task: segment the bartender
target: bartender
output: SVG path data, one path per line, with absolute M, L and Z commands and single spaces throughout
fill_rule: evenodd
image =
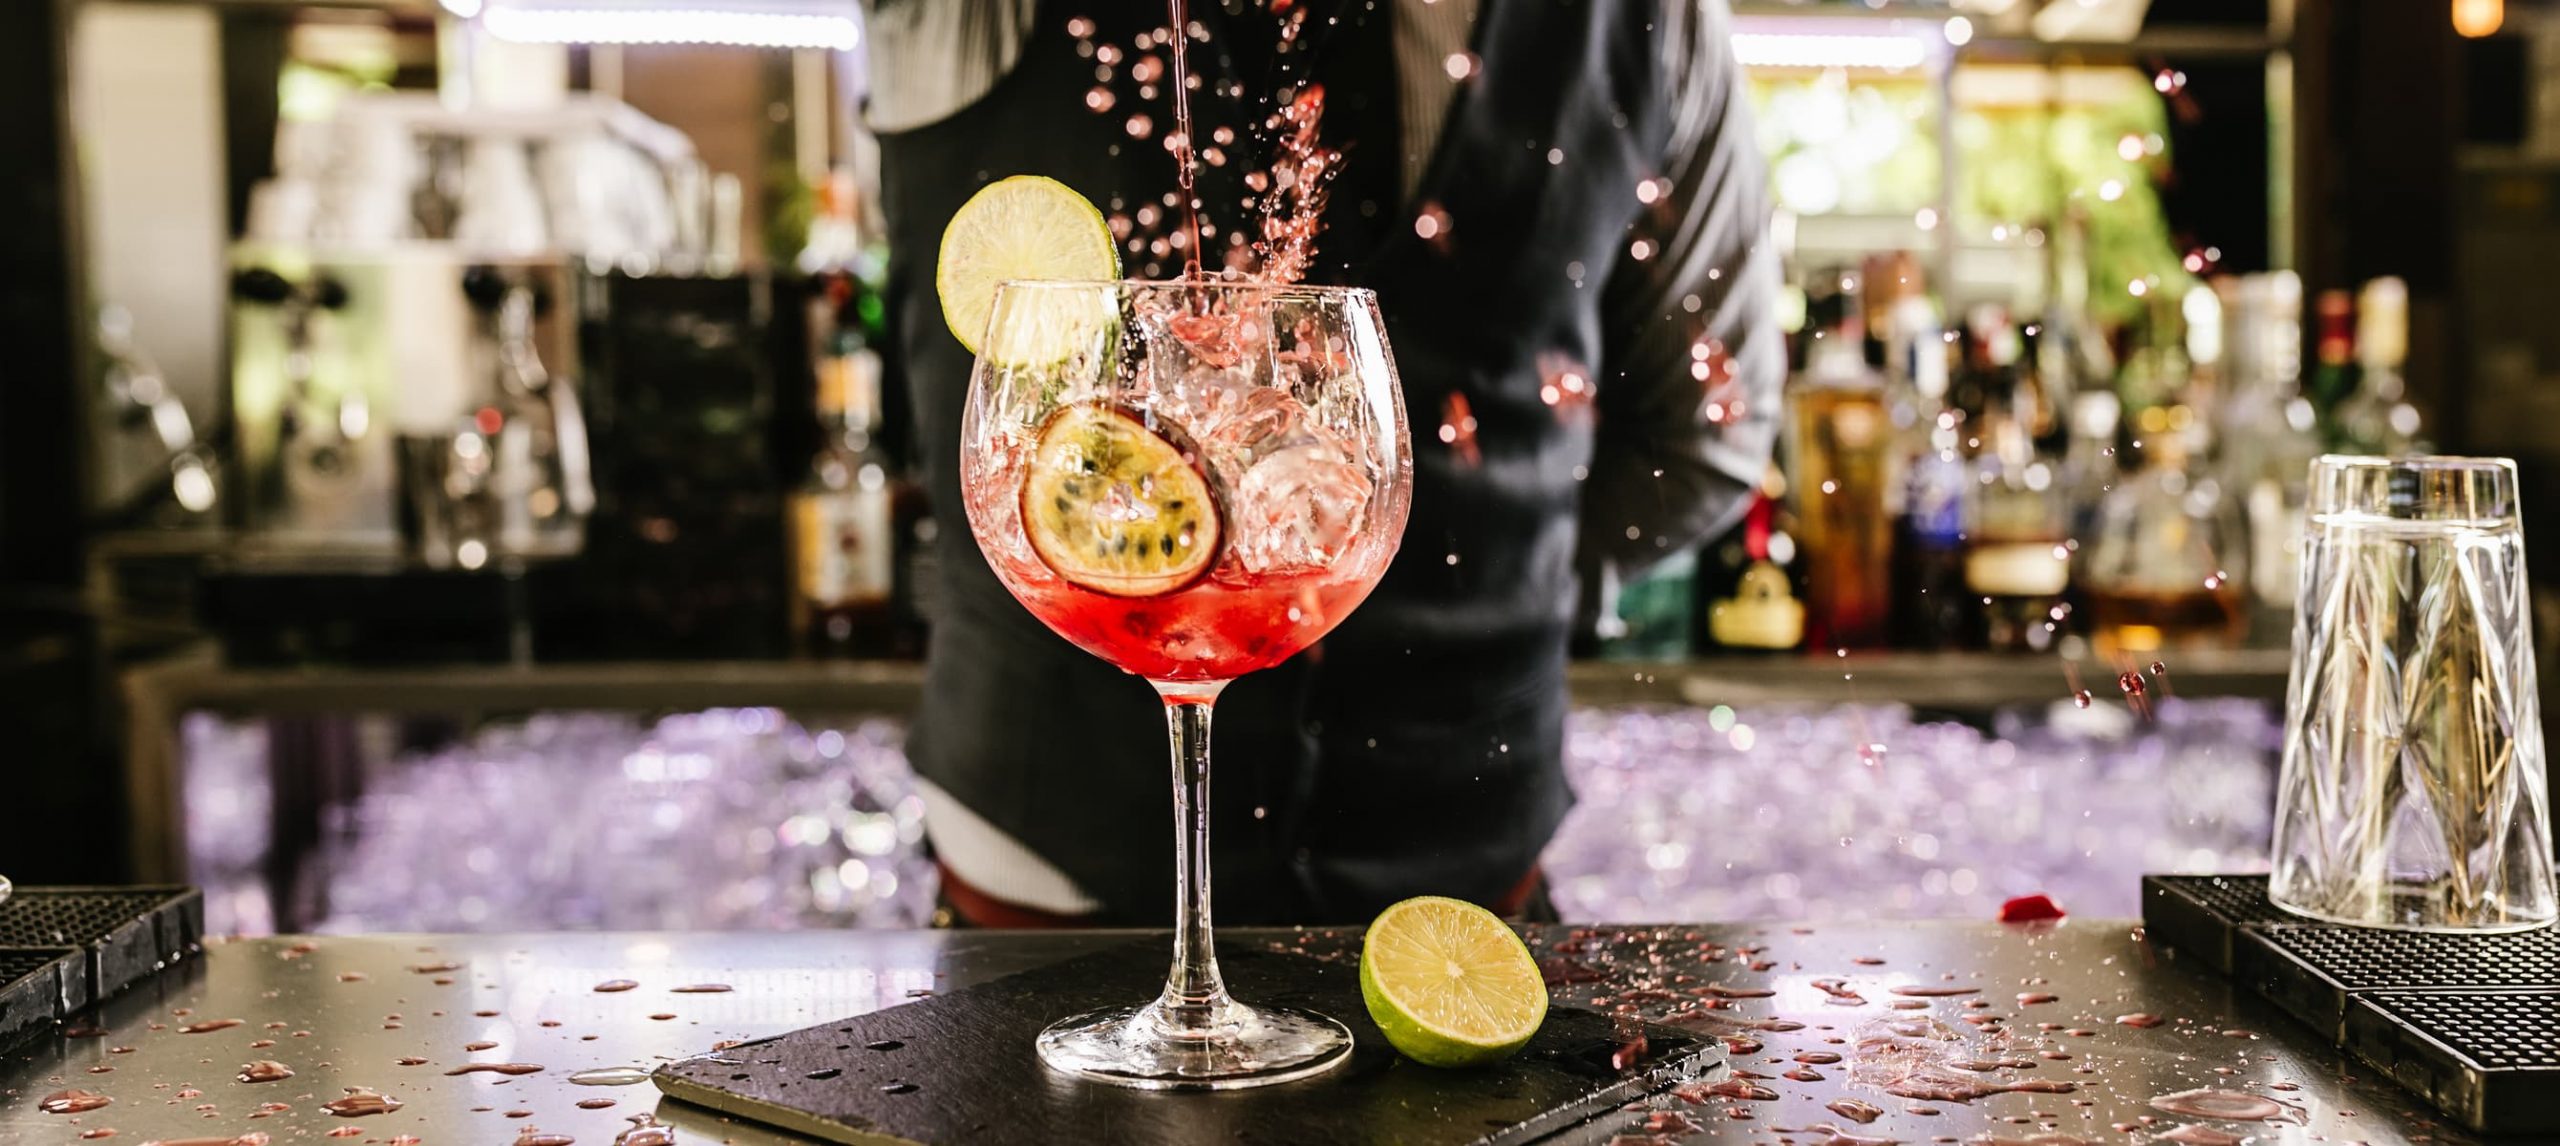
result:
M 1201 168 L 1200 198 L 1213 218 L 1248 195 L 1252 142 L 1281 86 L 1325 85 L 1324 141 L 1343 152 L 1310 280 L 1374 289 L 1416 428 L 1412 511 L 1399 555 L 1371 597 L 1316 648 L 1227 688 L 1218 705 L 1213 833 L 1220 923 L 1355 923 L 1412 894 L 1455 895 L 1512 915 L 1548 913 L 1537 858 L 1572 802 L 1562 767 L 1567 646 L 1577 626 L 1605 613 L 1608 587 L 1732 524 L 1769 461 L 1785 364 L 1772 310 L 1780 275 L 1724 0 L 1198 0 L 1189 7 L 1196 139 L 1232 132 L 1231 162 Z M 1162 925 L 1172 917 L 1171 791 L 1156 692 L 1050 632 L 1000 585 L 966 528 L 940 531 L 938 601 L 922 704 L 909 745 L 955 921 L 983 926 Z M 1158 124 L 1172 121 L 1155 40 L 1167 9 L 1141 0 L 872 0 L 868 119 L 879 136 L 892 308 L 935 504 L 961 505 L 956 440 L 972 359 L 946 329 L 931 273 L 944 224 L 991 180 L 1028 172 L 1058 179 L 1110 212 L 1157 217 L 1176 179 Z M 1170 278 L 1181 265 L 1142 246 L 1123 268 L 1132 277 Z

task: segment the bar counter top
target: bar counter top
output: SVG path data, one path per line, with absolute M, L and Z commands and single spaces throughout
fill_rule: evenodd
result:
M 643 1067 L 946 991 L 1131 940 L 1131 932 L 847 931 L 775 933 L 595 933 L 280 937 L 219 942 L 71 1023 L 0 1055 L 0 1142 L 73 1143 L 110 1128 L 116 1143 L 184 1140 L 449 1144 L 512 1143 L 529 1128 L 603 1146 L 646 1114 L 675 1128 L 677 1142 L 759 1144 L 803 1141 L 661 1098 L 652 1085 L 578 1085 L 571 1076 L 600 1067 Z M 1721 1037 L 1744 1083 L 1654 1100 L 1696 1126 L 1646 1142 L 2031 1144 L 2470 1141 L 2389 1082 L 2352 1063 L 2261 1001 L 2124 922 L 2074 919 L 2034 928 L 1986 923 L 1537 927 L 1530 932 L 1560 1005 L 1620 1007 Z M 1947 1045 L 1936 1075 L 2043 1087 L 1958 1100 L 1894 1096 L 1911 1065 L 1880 1048 L 1895 1026 Z M 2279 1104 L 2273 1121 L 2194 1118 L 2159 1100 L 2200 1088 L 2259 1096 Z M 1345 959 L 1356 931 L 1223 931 L 1221 946 L 1281 948 Z M 341 1119 L 322 1108 L 352 1088 L 368 1088 L 402 1104 L 388 1113 Z M 77 1088 L 112 1100 L 83 1114 L 45 1113 L 43 1098 Z M 1628 1112 L 1560 1140 L 1599 1143 L 1647 1117 Z M 239 1082 L 245 1063 L 281 1062 L 291 1078 Z M 448 1073 L 471 1062 L 539 1067 L 523 1073 Z M 1167 1104 L 1216 1099 L 1161 1095 Z

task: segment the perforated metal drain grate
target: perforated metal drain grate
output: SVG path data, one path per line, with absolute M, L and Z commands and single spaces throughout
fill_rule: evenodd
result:
M 11 984 L 46 969 L 55 962 L 74 952 L 57 949 L 0 949 L 0 984 Z
M 2363 996 L 2374 1008 L 2396 1022 L 2423 1032 L 2484 1068 L 2560 1071 L 2560 992 L 2418 992 L 2384 991 Z
M 2296 918 L 2275 905 L 2268 899 L 2265 878 L 2260 876 L 2178 875 L 2147 877 L 2154 883 L 2190 898 L 2229 924 L 2239 925 L 2285 922 Z
M 164 891 L 73 891 L 46 889 L 22 889 L 0 905 L 0 946 L 83 946 L 107 937 L 160 909 L 172 897 Z
M 2560 932 L 2547 930 L 2510 935 L 2457 936 L 2322 926 L 2266 927 L 2259 932 L 2265 941 L 2353 992 L 2389 988 L 2433 988 L 2442 990 L 2549 987 L 2560 984 Z

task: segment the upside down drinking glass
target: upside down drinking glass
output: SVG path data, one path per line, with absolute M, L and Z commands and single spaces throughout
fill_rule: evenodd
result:
M 2271 900 L 2290 911 L 2333 922 L 2426 931 L 2513 931 L 2549 924 L 2559 915 L 2516 474 L 2513 462 L 2493 458 L 2328 456 L 2312 465 L 2275 829 Z
M 1171 743 L 1176 821 L 1176 927 L 1173 965 L 1155 1001 L 1063 1018 L 1040 1035 L 1037 1050 L 1051 1068 L 1099 1081 L 1146 1088 L 1229 1089 L 1303 1078 L 1344 1062 L 1352 1040 L 1343 1024 L 1306 1010 L 1248 1007 L 1227 995 L 1213 954 L 1208 835 L 1209 728 L 1213 701 L 1233 678 L 1278 664 L 1322 637 L 1369 594 L 1397 550 L 1407 515 L 1411 476 L 1405 409 L 1373 295 L 1362 289 L 1187 280 L 1171 282 L 1007 282 L 999 288 L 972 380 L 959 443 L 965 507 L 975 537 L 1001 581 L 1040 621 L 1081 648 L 1151 683 L 1164 700 Z

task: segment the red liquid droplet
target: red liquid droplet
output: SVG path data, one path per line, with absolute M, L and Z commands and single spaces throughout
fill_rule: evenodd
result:
M 675 1146 L 676 1140 L 673 1128 L 660 1123 L 652 1114 L 643 1113 L 631 1116 L 628 1120 L 634 1125 L 615 1138 L 615 1146 Z
M 2133 672 L 2125 672 L 2118 677 L 2119 689 L 2128 696 L 2142 696 L 2148 688 L 2140 674 Z
M 1884 1113 L 1882 1109 L 1855 1099 L 1840 1099 L 1827 1104 L 1825 1108 L 1836 1114 L 1862 1125 L 1873 1122 Z
M 517 1076 L 540 1072 L 546 1068 L 538 1064 L 508 1062 L 510 1063 L 473 1063 L 462 1065 L 444 1072 L 448 1076 L 457 1076 L 481 1073 L 492 1073 L 511 1076 Z
M 671 993 L 688 994 L 724 993 L 734 990 L 730 985 L 719 983 L 702 983 L 675 987 L 670 989 Z
M 271 1060 L 260 1060 L 242 1065 L 236 1077 L 239 1082 L 246 1083 L 262 1083 L 279 1081 L 293 1077 L 294 1073 L 287 1065 Z
M 1779 1097 L 1777 1092 L 1748 1079 L 1732 1078 L 1712 1083 L 1690 1083 L 1676 1088 L 1672 1093 L 1685 1101 L 1700 1105 L 1716 1099 L 1752 1101 L 1776 1101 Z
M 214 1019 L 186 1025 L 177 1028 L 179 1033 L 192 1034 L 206 1033 L 228 1029 L 243 1025 L 243 1020 L 235 1019 Z
M 404 1104 L 396 1100 L 374 1092 L 352 1087 L 345 1096 L 322 1104 L 323 1110 L 336 1117 L 354 1118 L 389 1113 L 399 1110 Z
M 2207 1088 L 2201 1088 L 2155 1097 L 2149 1102 L 2153 1108 L 2173 1115 L 2231 1121 L 2257 1121 L 2280 1120 L 2299 1113 L 2294 1108 L 2270 1098 L 2244 1092 Z
M 598 984 L 592 989 L 597 992 L 606 993 L 624 992 L 634 989 L 639 985 L 636 981 L 625 979 L 615 979 L 606 981 Z
M 2049 897 L 2041 894 L 2032 894 L 2003 901 L 1997 916 L 1999 923 L 2024 923 L 2054 921 L 2065 918 L 2066 913 L 2062 907 Z
M 2198 1124 L 2185 1124 L 2158 1136 L 2160 1141 L 2178 1143 L 2182 1146 L 2241 1146 L 2246 1141 L 2245 1137 Z
M 102 1108 L 114 1101 L 104 1094 L 80 1089 L 68 1089 L 47 1095 L 39 1101 L 38 1107 L 42 1112 L 50 1114 L 78 1114 Z
M 2093 696 L 2087 689 L 2074 691 L 2073 700 L 2076 706 L 2083 709 L 2091 707 L 2093 700 Z

